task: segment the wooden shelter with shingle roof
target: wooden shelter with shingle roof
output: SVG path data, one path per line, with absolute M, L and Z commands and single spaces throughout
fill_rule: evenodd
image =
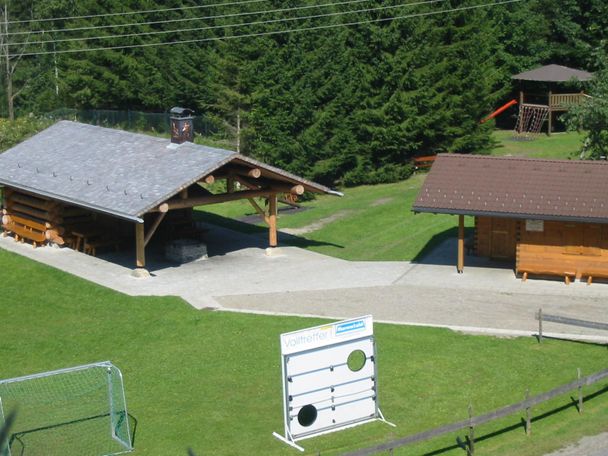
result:
M 94 254 L 97 247 L 118 245 L 126 233 L 135 241 L 137 268 L 145 268 L 145 248 L 157 231 L 163 228 L 175 237 L 192 235 L 193 228 L 192 209 L 197 206 L 244 199 L 248 199 L 269 227 L 269 246 L 277 246 L 277 202 L 284 198 L 292 200 L 305 192 L 339 194 L 326 187 L 235 152 L 194 144 L 192 140 L 190 117 L 174 117 L 172 140 L 67 121 L 61 121 L 0 155 L 0 185 L 4 187 L 3 218 L 4 234 L 10 233 L 18 239 L 26 239 L 38 245 L 49 241 L 67 245 Z M 218 191 L 211 185 L 221 180 L 225 181 L 225 191 Z M 266 198 L 267 210 L 256 202 L 255 198 Z
M 568 282 L 573 277 L 597 277 L 608 278 L 608 161 L 549 160 L 452 154 L 439 154 L 413 206 L 415 212 L 454 214 L 459 215 L 459 238 L 458 271 L 462 272 L 464 265 L 464 215 L 475 216 L 474 250 L 477 255 L 515 262 L 515 270 L 526 278 L 528 274 L 553 275 L 565 277 Z

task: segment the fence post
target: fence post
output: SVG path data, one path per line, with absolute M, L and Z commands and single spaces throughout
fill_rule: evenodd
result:
M 530 407 L 526 407 L 526 435 L 531 435 L 531 409 Z M 530 391 L 529 386 L 526 390 L 525 400 L 528 401 L 530 396 Z
M 538 339 L 539 343 L 542 343 L 542 337 L 543 339 L 542 331 L 543 333 L 542 320 L 542 308 L 539 308 L 538 316 L 539 324 L 539 330 Z
M 583 414 L 583 385 L 581 381 L 581 369 L 577 367 L 577 372 L 579 384 L 578 389 L 578 408 L 579 414 Z
M 468 441 L 467 456 L 473 456 L 474 454 L 475 449 L 475 445 L 474 438 L 475 440 L 474 431 L 474 427 L 472 422 L 473 416 L 473 408 L 472 404 L 469 404 L 468 408 L 468 412 L 470 424 L 469 429 Z

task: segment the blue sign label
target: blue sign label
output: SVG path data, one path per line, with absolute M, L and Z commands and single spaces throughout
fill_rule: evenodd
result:
M 336 326 L 336 335 L 344 334 L 349 332 L 361 330 L 365 329 L 365 320 L 359 320 L 340 324 Z

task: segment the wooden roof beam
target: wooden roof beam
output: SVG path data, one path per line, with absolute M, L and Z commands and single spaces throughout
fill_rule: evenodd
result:
M 262 170 L 259 168 L 250 168 L 239 166 L 232 166 L 228 165 L 222 169 L 223 172 L 216 177 L 219 179 L 226 178 L 232 176 L 240 176 L 248 178 L 259 179 L 262 175 Z
M 181 209 L 204 205 L 233 201 L 241 199 L 248 199 L 258 197 L 267 197 L 274 194 L 281 193 L 290 193 L 300 195 L 304 193 L 304 188 L 302 185 L 288 186 L 277 186 L 279 185 L 268 188 L 256 190 L 250 190 L 228 193 L 217 194 L 203 197 L 196 197 L 176 200 L 170 200 L 160 205 L 156 210 L 161 212 L 165 212 L 169 210 Z

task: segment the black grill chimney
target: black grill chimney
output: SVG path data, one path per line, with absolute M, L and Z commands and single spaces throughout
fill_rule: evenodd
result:
M 187 108 L 175 107 L 170 110 L 171 142 L 175 144 L 181 144 L 185 142 L 193 142 L 194 135 L 193 128 L 193 117 L 194 111 Z

